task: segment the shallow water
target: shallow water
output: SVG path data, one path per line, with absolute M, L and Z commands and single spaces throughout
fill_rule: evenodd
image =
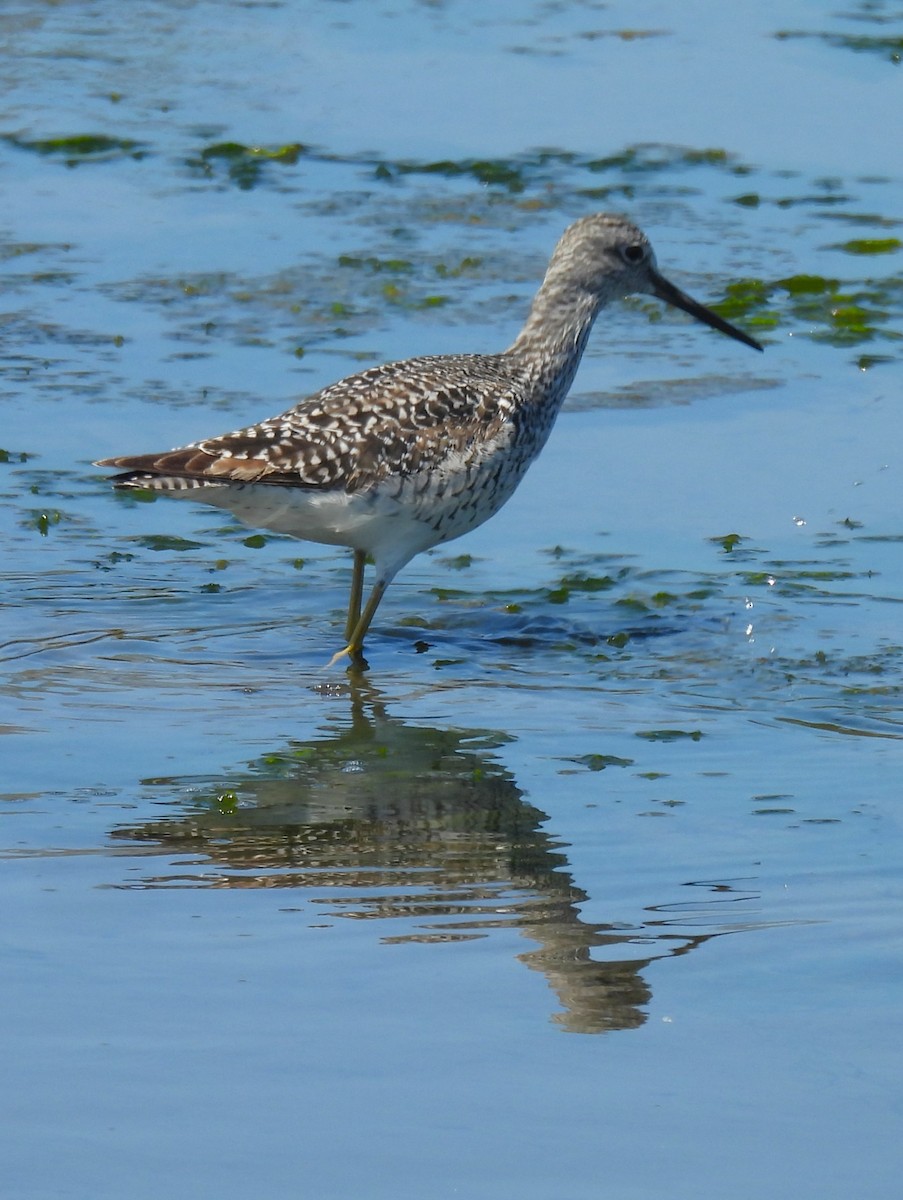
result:
M 5 1179 L 10 1197 L 232 1195 L 548 1197 L 896 1197 L 898 1172 L 903 611 L 901 179 L 886 116 L 899 101 L 901 13 L 887 4 L 857 5 L 837 16 L 803 0 L 740 13 L 712 3 L 631 5 L 339 4 L 153 2 L 127 23 L 117 5 L 9 4 L 0 16 L 5 91 L 0 103 L 2 338 L 0 725 L 6 770 L 1 804 Z M 113 495 L 94 458 L 176 445 L 266 416 L 362 364 L 416 353 L 499 349 L 514 337 L 555 239 L 570 219 L 598 208 L 626 209 L 652 236 L 663 271 L 767 343 L 761 356 L 639 298 L 603 314 L 553 438 L 511 504 L 487 526 L 410 564 L 389 592 L 370 640 L 364 677 L 323 669 L 339 642 L 350 567 L 343 553 L 249 530 L 204 507 Z

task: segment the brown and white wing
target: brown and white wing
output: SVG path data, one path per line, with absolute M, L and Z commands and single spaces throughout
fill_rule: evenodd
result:
M 117 486 L 181 491 L 233 483 L 270 483 L 316 489 L 360 490 L 391 476 L 400 477 L 437 469 L 449 458 L 480 454 L 480 447 L 492 443 L 511 421 L 517 407 L 517 388 L 498 357 L 462 355 L 415 359 L 381 365 L 337 382 L 279 415 L 243 429 L 159 454 L 119 456 L 96 463 L 123 471 L 111 481 Z

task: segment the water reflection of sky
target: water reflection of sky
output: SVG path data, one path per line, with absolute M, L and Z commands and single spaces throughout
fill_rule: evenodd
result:
M 7 1187 L 17 1196 L 223 1194 L 544 1196 L 742 1195 L 760 1190 L 767 1161 L 774 1195 L 896 1196 L 899 827 L 901 319 L 899 172 L 889 115 L 899 110 L 899 13 L 887 4 L 646 5 L 433 3 L 157 3 L 126 21 L 118 4 L 18 4 L 0 13 L 0 129 L 2 344 L 0 731 L 6 769 L 1 804 Z M 198 507 L 116 501 L 89 462 L 100 455 L 174 444 L 268 414 L 363 363 L 421 352 L 501 348 L 513 337 L 557 234 L 578 214 L 624 208 L 649 230 L 667 274 L 769 343 L 760 358 L 637 300 L 604 315 L 553 439 L 511 506 L 473 537 L 415 561 L 387 597 L 364 686 L 324 674 L 347 587 L 347 563 L 332 551 L 250 534 Z
M 301 138 L 345 154 L 369 148 L 420 157 L 498 154 L 541 145 L 586 152 L 634 141 L 731 147 L 762 164 L 818 173 L 885 173 L 889 168 L 888 115 L 894 111 L 899 83 L 890 51 L 854 52 L 842 40 L 898 35 L 889 6 L 859 4 L 829 15 L 821 4 L 772 2 L 734 8 L 717 3 L 573 4 L 490 5 L 459 0 L 443 4 L 157 4 L 145 6 L 141 22 L 124 22 L 116 5 L 43 7 L 3 20 L 12 76 L 5 106 L 15 112 L 27 97 L 29 123 L 57 133 L 61 106 L 77 127 L 109 124 L 108 93 L 124 96 L 117 123 L 139 137 L 175 128 L 226 129 L 237 140 L 291 141 Z M 94 52 L 85 25 L 103 23 L 114 50 Z M 35 61 L 53 53 L 54 72 L 35 72 Z

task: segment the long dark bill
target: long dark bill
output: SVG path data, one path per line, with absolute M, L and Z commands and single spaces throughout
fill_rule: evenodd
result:
M 761 352 L 764 348 L 760 343 L 701 304 L 675 286 L 657 272 L 653 274 L 654 289 L 653 294 L 659 299 L 684 311 L 691 316 L 717 330 Z

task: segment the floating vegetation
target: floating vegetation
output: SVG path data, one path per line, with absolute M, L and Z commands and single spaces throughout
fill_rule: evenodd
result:
M 400 259 L 380 259 L 373 255 L 363 257 L 344 254 L 338 256 L 338 266 L 345 268 L 365 269 L 372 273 L 388 272 L 397 274 L 402 273 L 409 273 L 414 269 L 414 265 L 410 260 Z
M 164 551 L 174 551 L 181 552 L 203 548 L 203 543 L 175 535 L 163 534 L 150 534 L 138 536 L 131 540 L 149 550 L 157 552 Z
M 27 242 L 5 242 L 0 245 L 0 261 L 10 261 L 26 256 L 51 252 L 67 251 L 70 247 L 64 243 L 41 243 L 29 241 Z M 63 272 L 41 272 L 40 274 L 32 277 L 36 282 L 40 281 L 61 282 L 65 281 Z
M 617 767 L 624 768 L 634 765 L 633 759 L 606 754 L 596 753 L 592 753 L 568 758 L 564 760 L 583 766 L 594 772 L 602 771 L 608 767 Z
M 465 553 L 452 556 L 445 557 L 438 560 L 442 566 L 455 570 L 462 570 L 470 568 L 474 561 L 472 555 Z
M 708 539 L 712 543 L 718 545 L 727 553 L 731 553 L 741 542 L 749 540 L 736 533 L 733 532 L 725 535 L 715 536 Z
M 454 267 L 447 266 L 444 262 L 436 264 L 434 269 L 436 274 L 445 279 L 452 278 L 458 278 L 465 275 L 472 275 L 483 265 L 483 261 L 480 257 L 466 256 Z
M 410 175 L 441 175 L 449 179 L 469 178 L 484 186 L 515 194 L 560 181 L 564 171 L 581 171 L 596 175 L 602 174 L 645 175 L 685 168 L 714 167 L 741 175 L 752 170 L 724 148 L 698 148 L 655 143 L 640 143 L 603 157 L 584 155 L 559 149 L 545 148 L 504 159 L 482 160 L 471 159 L 430 161 L 369 159 L 375 178 L 390 182 Z
M 528 184 L 523 164 L 516 159 L 463 159 L 459 160 L 443 160 L 432 162 L 400 161 L 392 163 L 378 162 L 374 168 L 377 179 L 391 179 L 408 174 L 440 175 L 449 178 L 466 176 L 483 185 L 501 187 L 510 192 L 523 192 Z
M 261 145 L 247 145 L 236 142 L 219 142 L 207 146 L 184 161 L 190 169 L 208 178 L 216 177 L 218 166 L 224 166 L 229 180 L 244 190 L 249 190 L 259 183 L 267 166 L 271 164 L 294 166 L 309 148 L 301 143 L 294 143 L 273 147 Z
M 149 153 L 145 144 L 131 139 L 124 139 L 96 134 L 85 134 L 46 139 L 24 139 L 14 134 L 0 135 L 0 139 L 13 147 L 46 156 L 60 157 L 68 166 L 74 167 L 84 163 L 109 161 L 124 158 L 139 160 Z
M 876 255 L 894 253 L 903 248 L 903 241 L 898 238 L 892 237 L 879 239 L 853 239 L 838 245 L 835 248 L 850 254 L 859 255 Z
M 835 48 L 840 48 L 862 53 L 870 53 L 896 65 L 903 61 L 903 36 L 876 36 L 842 33 L 790 30 L 775 32 L 774 37 L 779 40 L 800 39 L 815 39 Z
M 903 305 L 903 276 L 848 282 L 813 274 L 800 274 L 776 280 L 743 279 L 727 286 L 725 299 L 711 306 L 730 321 L 741 318 L 754 327 L 778 328 L 790 322 L 803 327 L 795 333 L 839 347 L 850 346 L 874 339 L 903 341 L 903 332 L 890 326 Z M 851 253 L 868 254 L 888 253 L 898 248 L 897 239 L 871 239 L 845 243 L 841 248 Z M 876 357 L 868 365 L 875 365 L 880 360 Z
M 635 28 L 616 28 L 614 29 L 600 29 L 578 30 L 568 33 L 538 34 L 528 43 L 517 43 L 507 47 L 508 52 L 516 55 L 536 57 L 561 57 L 569 52 L 572 42 L 592 43 L 602 40 L 618 41 L 629 44 L 672 35 L 670 30 L 654 28 L 647 29 Z M 555 5 L 546 6 L 549 13 L 557 11 Z M 540 24 L 533 19 L 526 24 Z
M 615 30 L 598 30 L 581 32 L 576 35 L 580 40 L 593 41 L 608 38 L 614 38 L 626 42 L 638 41 L 658 37 L 669 36 L 671 31 L 660 29 L 619 29 Z
M 661 729 L 636 731 L 635 736 L 650 742 L 675 742 L 685 740 L 697 742 L 704 736 L 701 730 Z
M 43 537 L 47 537 L 52 527 L 59 525 L 62 519 L 62 514 L 56 510 L 48 510 L 44 511 L 36 511 L 32 512 L 29 522 L 39 533 Z

